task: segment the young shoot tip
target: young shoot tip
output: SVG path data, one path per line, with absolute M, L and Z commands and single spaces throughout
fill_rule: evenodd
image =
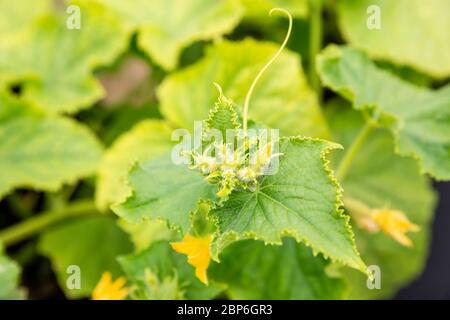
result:
M 213 83 L 213 84 L 216 88 L 218 90 L 219 96 L 218 98 L 221 99 L 223 96 L 223 91 L 221 87 L 218 83 L 214 82 Z

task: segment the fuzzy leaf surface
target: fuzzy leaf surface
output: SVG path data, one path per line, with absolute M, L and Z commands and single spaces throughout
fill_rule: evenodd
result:
M 162 219 L 167 221 L 170 225 L 180 229 L 185 232 L 189 228 L 190 222 L 190 212 L 196 209 L 197 203 L 200 199 L 211 200 L 216 200 L 217 186 L 208 184 L 200 174 L 190 169 L 185 164 L 175 165 L 173 162 L 169 153 L 160 157 L 136 164 L 131 170 L 128 177 L 130 185 L 133 191 L 131 195 L 122 203 L 112 207 L 116 213 L 130 223 L 137 223 L 145 219 Z
M 273 244 L 282 244 L 282 236 L 289 235 L 308 245 L 316 252 L 321 252 L 324 256 L 363 271 L 366 267 L 360 258 L 354 243 L 352 231 L 348 223 L 348 217 L 342 214 L 341 209 L 340 189 L 327 165 L 326 153 L 340 146 L 322 140 L 307 138 L 281 138 L 279 151 L 283 154 L 280 159 L 278 171 L 275 175 L 267 175 L 254 192 L 248 191 L 236 191 L 231 194 L 229 200 L 222 206 L 211 212 L 211 216 L 217 218 L 220 234 L 213 240 L 213 256 L 215 257 L 228 245 L 236 240 L 250 238 L 261 240 Z

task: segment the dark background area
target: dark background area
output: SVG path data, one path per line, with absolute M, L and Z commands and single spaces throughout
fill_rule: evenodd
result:
M 442 183 L 435 183 L 435 187 L 439 194 L 439 200 L 432 226 L 430 250 L 425 269 L 421 276 L 419 277 L 408 286 L 404 288 L 397 294 L 396 299 L 450 299 L 450 182 Z

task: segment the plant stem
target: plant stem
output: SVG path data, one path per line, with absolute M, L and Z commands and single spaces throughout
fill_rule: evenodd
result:
M 316 57 L 321 49 L 322 45 L 322 0 L 309 0 L 310 22 L 310 32 L 309 65 L 309 77 L 312 88 L 316 91 L 318 98 L 320 104 L 322 97 L 322 90 L 319 79 L 316 69 Z
M 0 231 L 0 242 L 5 246 L 12 245 L 21 241 L 38 233 L 47 227 L 59 221 L 67 218 L 96 212 L 96 208 L 94 202 L 90 200 L 88 201 L 79 201 L 65 207 L 45 212 L 25 220 L 22 222 Z
M 348 171 L 353 160 L 361 148 L 364 142 L 369 134 L 373 128 L 373 124 L 371 121 L 367 121 L 366 123 L 354 140 L 342 159 L 336 171 L 336 176 L 339 181 L 343 181 Z

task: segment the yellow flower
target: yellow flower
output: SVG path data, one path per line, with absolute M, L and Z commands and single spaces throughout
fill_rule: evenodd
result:
M 409 221 L 405 214 L 401 211 L 388 209 L 373 209 L 371 212 L 371 217 L 376 223 L 383 231 L 401 244 L 405 246 L 411 246 L 413 241 L 404 234 L 407 232 L 417 232 L 420 228 L 415 224 Z
M 129 291 L 125 286 L 126 281 L 124 277 L 118 277 L 113 283 L 111 273 L 107 271 L 108 272 L 104 272 L 100 280 L 94 290 L 92 294 L 92 300 L 123 300 L 128 295 Z
M 212 240 L 212 236 L 210 235 L 203 237 L 195 237 L 190 235 L 186 235 L 181 242 L 171 243 L 172 248 L 177 252 L 184 254 L 188 256 L 188 263 L 195 267 L 195 273 L 198 279 L 205 284 L 208 284 L 207 274 L 207 270 L 211 259 L 209 248 Z

